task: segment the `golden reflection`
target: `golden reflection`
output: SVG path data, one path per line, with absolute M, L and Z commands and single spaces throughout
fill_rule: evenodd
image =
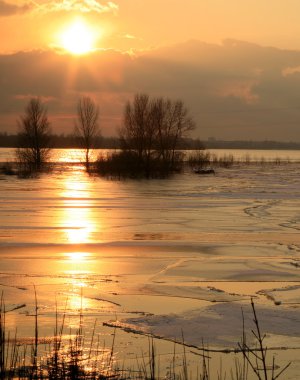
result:
M 61 217 L 61 224 L 64 226 L 65 236 L 69 244 L 83 244 L 91 242 L 91 234 L 96 230 L 95 222 L 92 217 L 92 200 L 90 189 L 91 184 L 85 173 L 80 172 L 76 172 L 76 175 L 66 178 L 63 183 L 63 190 L 61 195 L 63 199 L 63 205 Z
M 84 289 L 89 285 L 86 281 L 90 273 L 89 266 L 91 263 L 91 254 L 87 252 L 75 251 L 73 252 L 65 253 L 65 258 L 64 262 L 65 268 L 64 273 L 70 277 L 69 283 L 68 300 L 68 305 L 71 312 L 77 313 L 81 311 L 81 310 L 85 310 L 91 307 L 91 301 L 84 296 Z
M 77 288 L 82 288 L 86 286 L 85 280 L 87 276 L 91 273 L 91 266 L 93 265 L 93 261 L 90 254 L 86 252 L 72 252 L 66 254 L 66 260 L 64 260 L 64 273 L 68 275 L 71 278 L 70 283 Z
M 81 263 L 85 261 L 85 260 L 89 258 L 90 254 L 85 252 L 72 252 L 67 255 L 72 263 Z
M 69 306 L 71 311 L 76 312 L 80 311 L 81 310 L 85 310 L 91 307 L 91 301 L 80 294 L 73 294 L 69 296 Z

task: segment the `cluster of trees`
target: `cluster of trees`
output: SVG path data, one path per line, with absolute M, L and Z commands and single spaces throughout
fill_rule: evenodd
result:
M 119 131 L 119 141 L 120 151 L 112 156 L 99 159 L 97 163 L 98 172 L 105 174 L 113 174 L 148 177 L 165 175 L 180 169 L 182 162 L 182 156 L 179 151 L 180 145 L 189 132 L 195 128 L 195 124 L 182 101 L 174 101 L 160 97 L 152 98 L 145 94 L 136 94 L 132 102 L 127 102 L 124 113 L 123 124 Z M 51 129 L 47 114 L 47 110 L 39 98 L 32 98 L 25 109 L 25 114 L 21 116 L 19 122 L 18 147 L 16 151 L 18 162 L 28 171 L 41 171 L 49 159 L 50 150 L 52 146 L 51 135 Z M 75 137 L 85 151 L 85 163 L 87 171 L 91 171 L 90 152 L 100 135 L 99 122 L 99 108 L 90 97 L 81 97 L 77 105 L 77 118 L 75 124 Z
M 182 157 L 178 150 L 181 141 L 187 134 L 195 128 L 194 121 L 189 117 L 188 112 L 182 101 L 172 101 L 168 99 L 160 98 L 151 98 L 145 94 L 137 94 L 132 103 L 128 102 L 125 108 L 123 125 L 119 132 L 121 145 L 122 150 L 134 156 L 137 164 L 136 171 L 141 173 L 148 177 L 156 173 L 168 173 L 178 169 L 182 161 Z

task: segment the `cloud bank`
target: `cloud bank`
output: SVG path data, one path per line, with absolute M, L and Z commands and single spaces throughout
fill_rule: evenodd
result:
M 110 50 L 95 52 L 91 55 L 77 58 L 48 51 L 21 52 L 16 54 L 0 56 L 0 131 L 13 130 L 18 114 L 22 113 L 26 103 L 31 96 L 41 96 L 47 102 L 54 129 L 57 133 L 72 131 L 76 103 L 79 96 L 85 94 L 92 96 L 100 105 L 102 127 L 104 135 L 112 135 L 121 124 L 124 104 L 137 92 L 145 92 L 155 96 L 165 96 L 184 100 L 197 124 L 195 135 L 201 138 L 214 137 L 228 139 L 236 139 L 300 141 L 300 52 L 264 47 L 240 41 L 228 40 L 221 45 L 206 44 L 198 41 L 194 41 L 150 51 L 134 56 Z

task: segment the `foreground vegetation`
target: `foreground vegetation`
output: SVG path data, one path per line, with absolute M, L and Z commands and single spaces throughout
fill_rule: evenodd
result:
M 40 342 L 38 326 L 38 313 L 37 300 L 35 306 L 35 335 L 32 339 L 32 344 L 22 345 L 18 342 L 17 331 L 12 336 L 6 329 L 6 311 L 2 294 L 0 305 L 0 379 L 72 379 L 82 380 L 87 379 L 91 380 L 126 379 L 153 380 L 162 378 L 184 380 L 221 380 L 227 378 L 221 367 L 218 372 L 218 377 L 212 377 L 210 369 L 210 350 L 204 347 L 203 342 L 200 357 L 199 368 L 196 374 L 191 371 L 188 364 L 184 340 L 182 338 L 183 351 L 181 359 L 180 368 L 177 368 L 175 361 L 175 352 L 170 364 L 169 374 L 161 374 L 159 368 L 159 362 L 153 340 L 149 338 L 149 350 L 140 363 L 137 359 L 135 370 L 117 368 L 114 358 L 115 330 L 111 348 L 104 348 L 95 337 L 96 322 L 91 336 L 88 341 L 82 328 L 83 322 L 83 314 L 79 314 L 79 327 L 74 334 L 70 330 L 67 342 L 63 337 L 65 330 L 65 314 L 63 314 L 60 326 L 58 324 L 58 317 L 56 313 L 56 322 L 52 343 L 48 344 L 43 352 L 39 349 Z M 286 364 L 282 369 L 275 362 L 275 358 L 269 358 L 268 348 L 264 344 L 264 337 L 260 329 L 257 315 L 253 300 L 251 300 L 254 326 L 252 333 L 255 340 L 255 346 L 250 346 L 247 342 L 244 327 L 244 318 L 242 314 L 243 332 L 242 337 L 235 352 L 239 357 L 235 362 L 235 367 L 230 371 L 232 380 L 247 380 L 251 374 L 257 380 L 277 380 L 286 372 L 291 363 Z

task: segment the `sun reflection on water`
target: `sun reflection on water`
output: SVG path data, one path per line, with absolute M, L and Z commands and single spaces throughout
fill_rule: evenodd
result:
M 87 252 L 76 251 L 72 252 L 66 253 L 64 262 L 65 266 L 64 272 L 69 278 L 68 304 L 70 312 L 75 314 L 91 307 L 91 302 L 88 298 L 84 297 L 84 290 L 88 285 L 88 280 L 90 272 L 89 267 L 91 259 L 91 254 Z
M 79 294 L 74 293 L 70 295 L 69 294 L 68 304 L 69 302 L 69 307 L 71 312 L 76 313 L 80 312 L 81 310 L 83 311 L 89 308 L 90 308 L 91 301 L 87 298 L 84 297 L 81 293 Z
M 76 286 L 82 286 L 80 287 L 86 286 L 84 280 L 91 272 L 91 265 L 93 265 L 92 255 L 87 252 L 75 251 L 77 252 L 72 252 L 65 254 L 65 258 L 64 263 L 65 268 L 64 273 L 72 278 L 72 282 L 76 283 Z
M 72 253 L 68 253 L 67 255 L 72 263 L 80 263 L 84 261 L 90 257 L 90 254 L 86 252 L 70 252 Z
M 63 211 L 61 217 L 61 221 L 65 228 L 65 236 L 69 244 L 83 244 L 91 242 L 91 234 L 96 230 L 95 222 L 92 217 L 92 200 L 90 187 L 91 185 L 90 181 L 85 177 L 86 173 L 79 173 L 71 177 L 67 177 L 64 181 L 63 186 L 63 190 L 61 195 L 63 200 Z

